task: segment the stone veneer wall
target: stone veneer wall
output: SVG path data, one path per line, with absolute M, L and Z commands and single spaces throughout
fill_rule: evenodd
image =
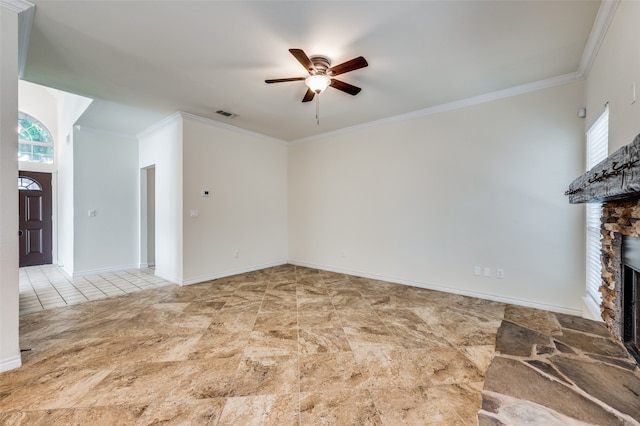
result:
M 640 237 L 640 199 L 633 200 L 613 201 L 604 203 L 601 219 L 601 238 L 602 251 L 601 255 L 602 267 L 602 283 L 600 289 L 602 296 L 601 314 L 608 328 L 621 341 L 621 321 L 622 313 L 620 297 L 621 293 L 622 245 L 622 235 Z

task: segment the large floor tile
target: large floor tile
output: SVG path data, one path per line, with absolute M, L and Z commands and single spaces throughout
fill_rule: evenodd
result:
M 166 284 L 149 274 L 132 271 L 67 280 L 63 275 L 48 277 L 34 269 L 25 285 L 20 327 L 23 367 L 0 374 L 0 424 L 25 425 L 108 424 L 286 425 L 350 424 L 357 425 L 462 425 L 533 424 L 531 418 L 552 424 L 569 424 L 577 419 L 604 423 L 622 419 L 633 426 L 640 373 L 619 344 L 598 324 L 569 316 L 316 269 L 284 265 L 182 287 Z M 58 303 L 53 282 L 70 301 L 77 290 L 103 299 L 43 311 L 38 292 L 46 303 Z M 133 290 L 137 291 L 108 299 L 107 294 Z M 28 315 L 27 309 L 41 310 Z

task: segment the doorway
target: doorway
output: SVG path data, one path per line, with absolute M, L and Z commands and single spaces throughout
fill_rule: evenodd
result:
M 155 167 L 151 167 L 147 169 L 147 263 L 149 267 L 155 267 L 155 181 Z
M 149 167 L 140 169 L 140 268 L 154 267 L 156 262 L 156 248 L 155 239 L 156 235 L 155 228 L 155 210 L 156 182 L 155 165 Z
M 52 177 L 51 173 L 20 171 L 18 180 L 19 194 L 19 228 L 18 232 L 19 240 L 19 267 L 52 264 Z

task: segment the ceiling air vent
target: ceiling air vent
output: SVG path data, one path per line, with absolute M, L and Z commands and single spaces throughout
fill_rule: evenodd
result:
M 230 118 L 232 118 L 236 116 L 235 114 L 222 110 L 217 110 L 216 113 L 224 116 Z

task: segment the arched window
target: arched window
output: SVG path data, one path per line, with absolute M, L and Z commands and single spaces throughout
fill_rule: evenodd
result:
M 27 177 L 20 176 L 18 179 L 18 189 L 21 190 L 32 190 L 41 191 L 42 187 L 38 182 L 31 178 Z
M 25 113 L 19 111 L 18 118 L 19 145 L 18 160 L 21 161 L 43 163 L 53 163 L 54 156 L 53 137 L 47 128 L 40 121 Z

